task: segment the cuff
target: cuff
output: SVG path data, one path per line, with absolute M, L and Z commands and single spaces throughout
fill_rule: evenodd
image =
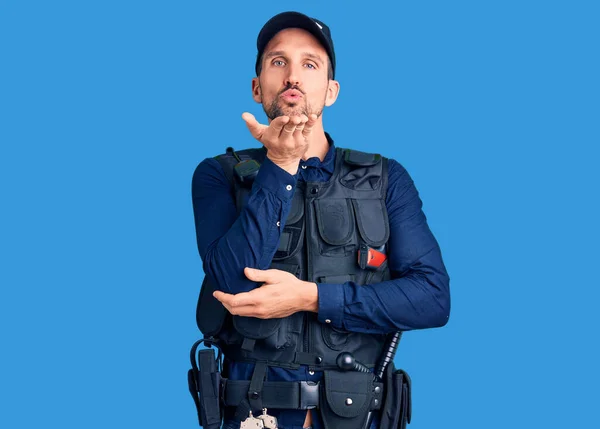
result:
M 269 191 L 274 194 L 283 201 L 291 201 L 294 194 L 297 181 L 297 177 L 292 175 L 272 162 L 267 156 L 263 162 L 255 179 L 255 184 L 259 185 L 260 187 Z
M 329 284 L 317 283 L 318 293 L 318 322 L 329 324 L 339 329 L 343 329 L 342 322 L 343 322 L 344 302 L 344 284 Z

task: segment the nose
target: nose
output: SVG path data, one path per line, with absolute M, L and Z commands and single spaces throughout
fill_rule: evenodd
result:
M 290 65 L 288 68 L 288 73 L 285 80 L 285 84 L 288 86 L 300 86 L 299 70 L 297 65 Z

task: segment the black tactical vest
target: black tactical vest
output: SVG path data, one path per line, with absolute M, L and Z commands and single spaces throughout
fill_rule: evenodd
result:
M 370 248 L 384 252 L 389 236 L 389 225 L 385 201 L 387 188 L 387 159 L 378 155 L 336 148 L 335 170 L 328 182 L 298 182 L 290 212 L 281 235 L 278 247 L 270 267 L 290 272 L 302 280 L 319 283 L 341 283 L 352 281 L 358 285 L 375 284 L 391 278 L 386 260 L 378 269 L 367 268 L 359 254 Z M 318 322 L 316 313 L 300 312 L 286 318 L 266 320 L 230 315 L 212 295 L 214 288 L 209 279 L 205 278 L 198 303 L 197 322 L 205 337 L 218 339 L 225 356 L 233 360 L 246 362 L 267 361 L 269 365 L 296 369 L 300 364 L 308 365 L 311 370 L 337 369 L 336 359 L 341 352 L 349 352 L 360 362 L 370 367 L 377 365 L 386 339 L 386 335 L 349 332 Z M 250 191 L 251 183 L 245 185 L 235 178 L 234 167 L 239 161 L 230 152 L 217 157 L 232 185 L 232 192 L 240 212 Z M 266 152 L 263 148 L 244 150 L 236 153 L 242 160 L 255 159 L 259 164 L 263 162 Z

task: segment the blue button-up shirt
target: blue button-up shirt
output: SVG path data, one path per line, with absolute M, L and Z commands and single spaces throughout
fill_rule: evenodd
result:
M 439 246 L 428 225 L 417 189 L 405 168 L 395 160 L 389 159 L 389 175 L 386 202 L 390 227 L 390 236 L 388 244 L 388 265 L 393 279 L 374 285 L 358 285 L 353 282 L 338 284 L 318 284 L 318 320 L 344 330 L 371 333 L 386 333 L 443 326 L 447 323 L 450 309 L 449 277 L 443 262 Z M 278 246 L 281 233 L 290 210 L 297 181 L 327 181 L 333 175 L 336 153 L 334 143 L 327 133 L 330 147 L 323 161 L 316 157 L 301 161 L 297 174 L 291 175 L 266 157 L 253 184 L 245 209 L 238 215 L 230 190 L 231 186 L 217 160 L 209 158 L 200 163 L 193 176 L 192 193 L 198 247 L 205 274 L 214 279 L 217 289 L 233 294 L 249 291 L 259 286 L 245 277 L 243 271 L 245 267 L 268 269 Z M 266 380 L 273 381 L 321 380 L 322 372 L 309 373 L 306 366 L 297 370 L 269 367 Z M 281 412 L 269 409 L 269 413 L 279 418 L 279 428 L 301 428 L 307 411 L 295 410 Z M 230 379 L 251 379 L 254 364 L 230 362 Z M 322 425 L 313 413 L 313 427 L 318 428 Z

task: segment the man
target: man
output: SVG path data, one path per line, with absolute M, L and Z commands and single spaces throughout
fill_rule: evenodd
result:
M 226 354 L 223 375 L 228 380 L 222 392 L 225 422 L 227 428 L 270 426 L 255 419 L 261 412 L 277 418 L 279 428 L 361 428 L 372 414 L 372 428 L 379 427 L 383 406 L 390 410 L 402 407 L 389 398 L 393 389 L 390 372 L 380 384 L 374 384 L 373 372 L 361 372 L 353 364 L 354 360 L 373 370 L 385 353 L 385 340 L 394 332 L 443 326 L 448 322 L 450 303 L 448 277 L 437 242 L 427 224 L 418 193 L 407 171 L 396 161 L 376 155 L 337 148 L 329 134 L 324 131 L 323 109 L 335 103 L 341 86 L 335 79 L 335 54 L 330 30 L 323 22 L 292 11 L 275 16 L 264 25 L 258 37 L 256 77 L 252 79 L 252 98 L 263 106 L 269 125 L 260 124 L 249 112 L 242 115 L 250 133 L 263 146 L 255 150 L 233 152 L 202 161 L 194 173 L 192 191 L 198 247 L 206 276 L 198 312 L 199 324 Z M 227 311 L 215 330 L 204 328 L 219 318 L 219 306 Z M 350 353 L 350 362 L 342 370 L 341 353 Z

